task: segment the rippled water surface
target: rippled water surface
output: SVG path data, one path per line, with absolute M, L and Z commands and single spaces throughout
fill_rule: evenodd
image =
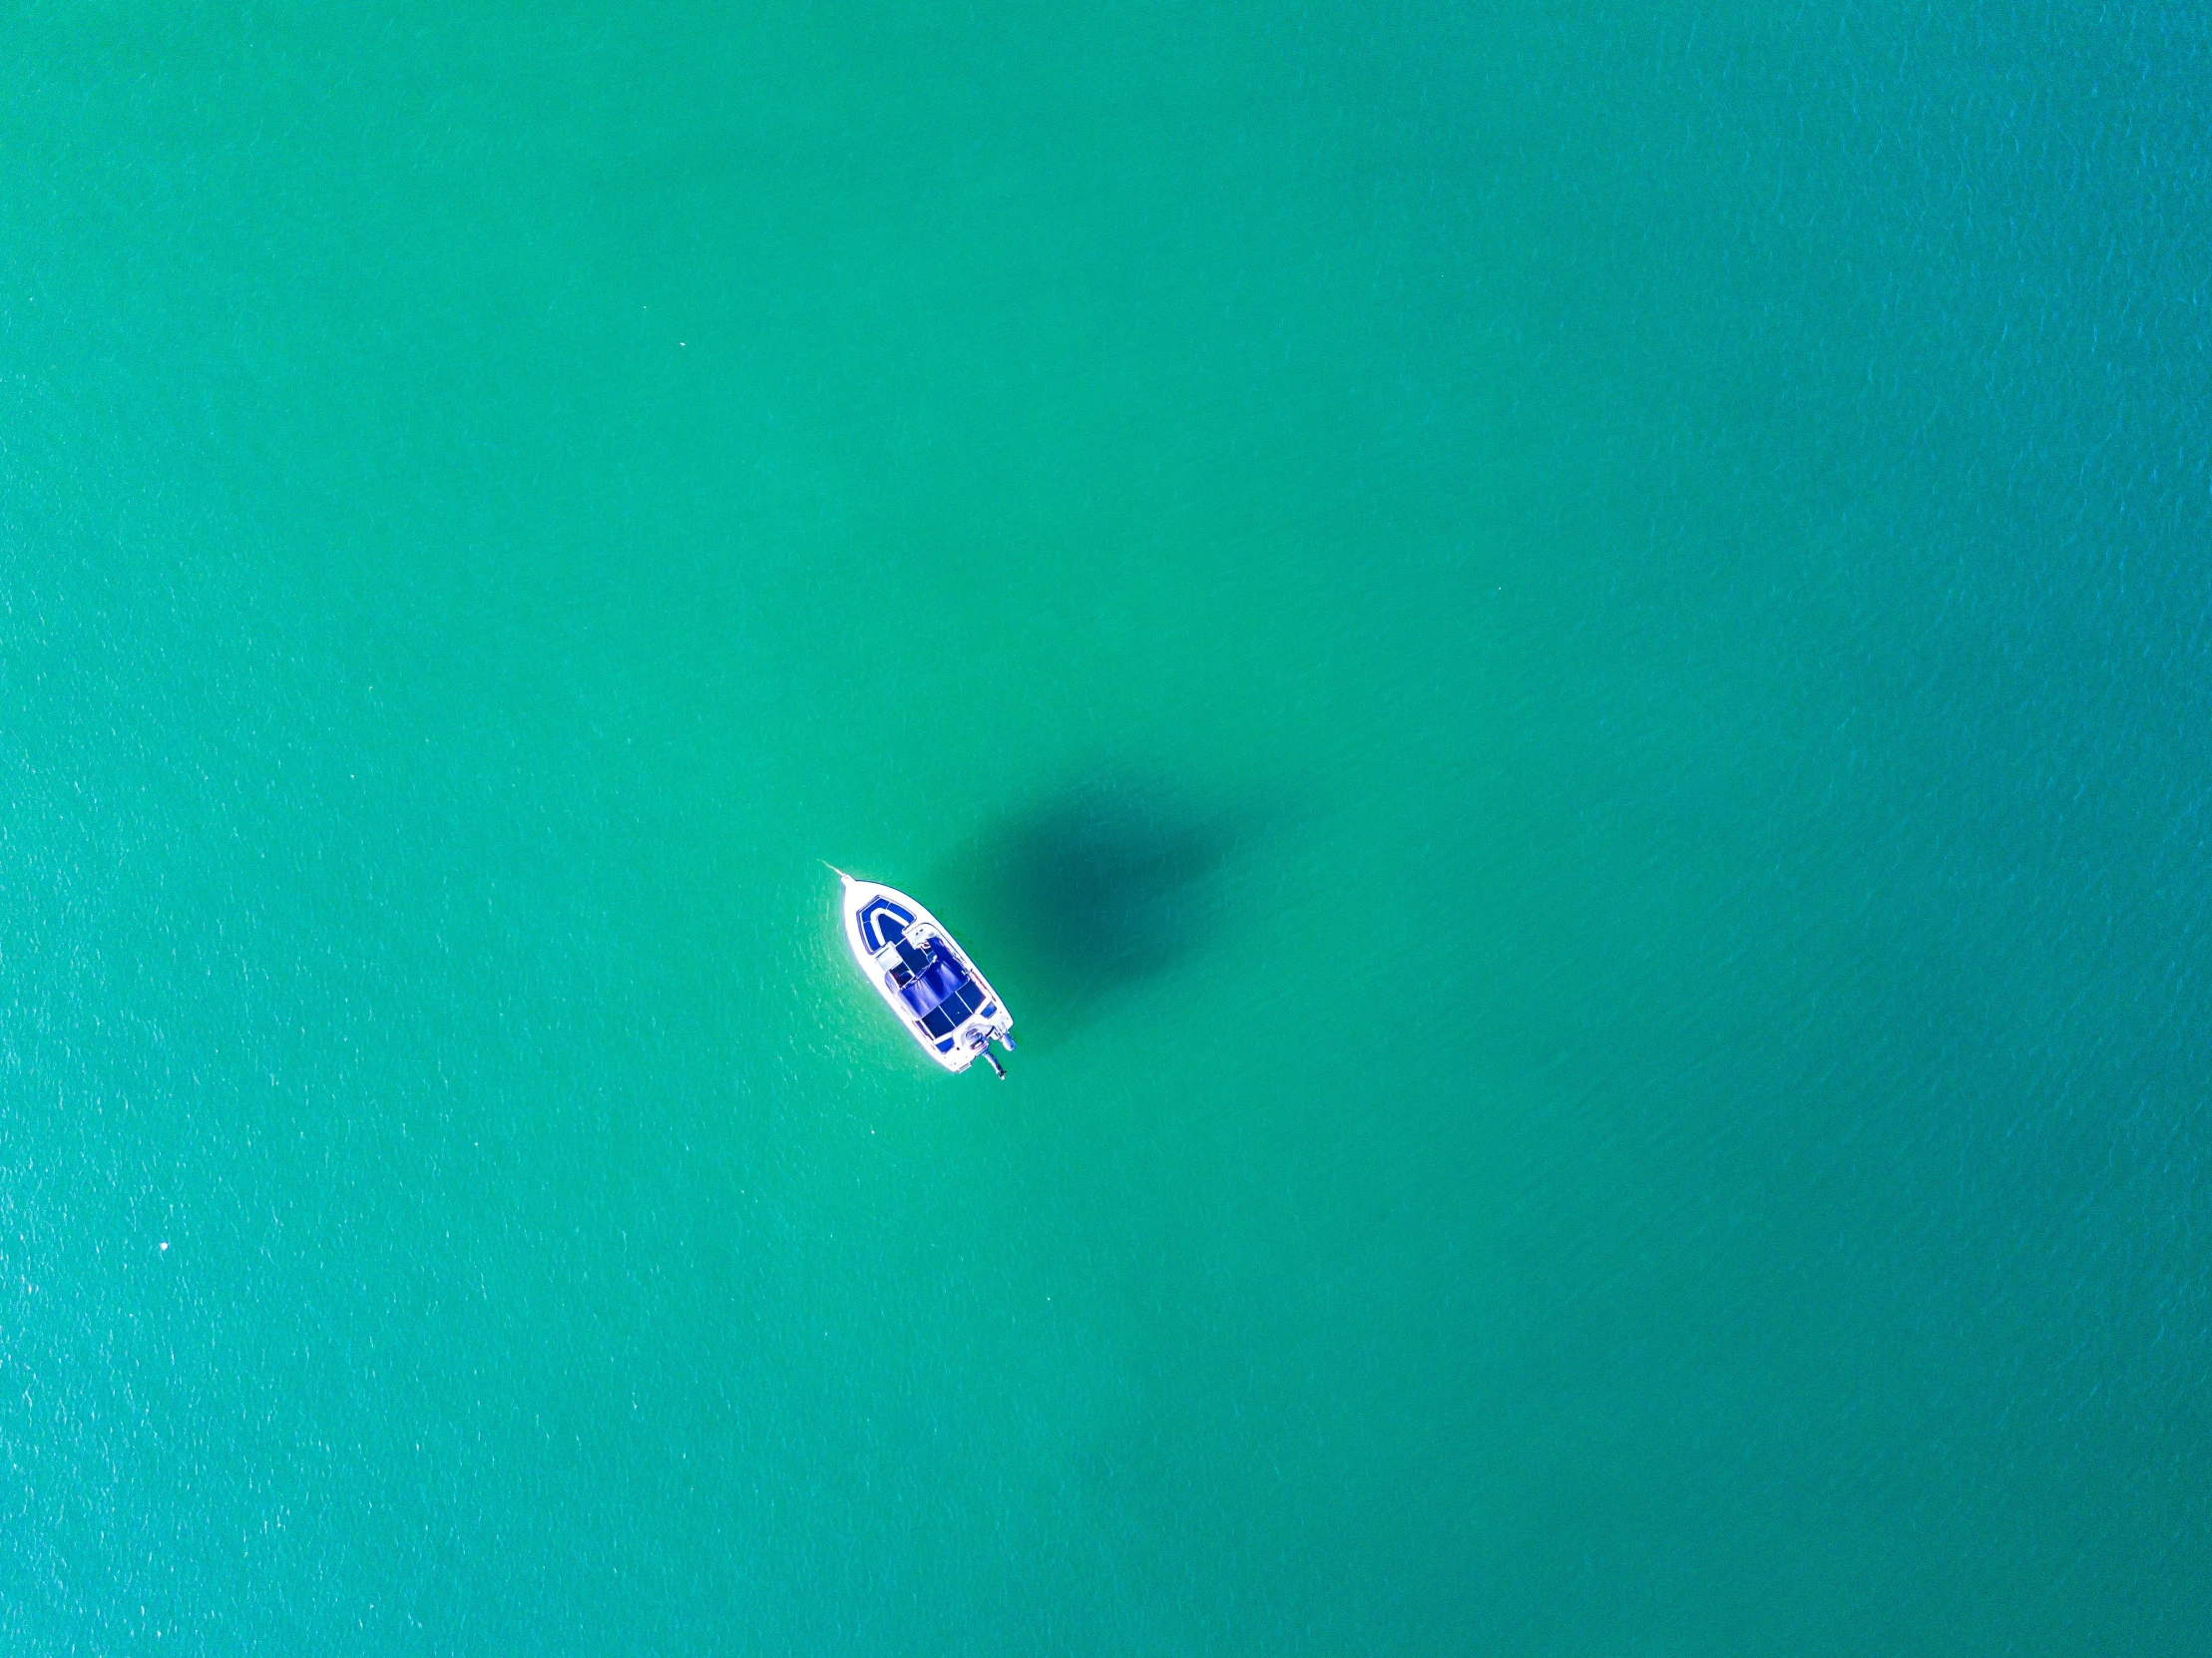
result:
M 0 1634 L 8 1652 L 2190 1653 L 2212 1625 L 2212 847 L 2211 33 L 2197 8 L 1320 5 L 1292 8 L 428 8 L 339 17 L 31 6 L 0 24 Z M 917 891 L 972 947 L 1020 1015 L 1011 1081 L 936 1075 L 850 972 L 822 859 Z

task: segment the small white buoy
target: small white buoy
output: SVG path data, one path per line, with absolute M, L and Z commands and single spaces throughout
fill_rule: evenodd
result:
M 171 1247 L 168 1241 L 162 1241 L 159 1245 L 160 1251 L 165 1252 Z

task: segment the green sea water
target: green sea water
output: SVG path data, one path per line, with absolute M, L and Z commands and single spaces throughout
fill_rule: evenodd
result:
M 10 1653 L 2198 1653 L 2212 1618 L 2212 25 L 2188 6 L 1312 4 L 1277 7 L 17 7 L 0 24 L 0 1649 Z M 915 891 L 975 952 L 1019 1016 L 1011 1080 L 937 1074 L 851 971 L 822 860 Z

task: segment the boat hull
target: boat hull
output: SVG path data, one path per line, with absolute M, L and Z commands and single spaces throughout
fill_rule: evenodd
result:
M 936 1063 L 955 1074 L 966 1070 L 985 1050 L 992 1039 L 1004 1039 L 1012 1030 L 1012 1014 L 973 961 L 932 913 L 909 895 L 879 883 L 858 880 L 839 871 L 843 886 L 841 909 L 847 944 L 858 970 L 908 1034 Z M 919 951 L 941 942 L 979 992 L 967 1014 L 949 1029 L 934 1033 L 903 999 L 892 977 L 901 962 L 900 940 Z

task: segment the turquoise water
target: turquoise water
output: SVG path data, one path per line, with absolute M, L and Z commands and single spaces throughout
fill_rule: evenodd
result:
M 2212 1628 L 2212 1197 L 2207 1197 L 2212 716 L 2212 27 L 2173 8 L 1340 6 L 1240 11 L 421 9 L 349 19 L 32 7 L 0 35 L 0 1646 L 11 1652 L 2179 1653 Z M 936 1075 L 842 959 L 825 860 L 915 890 L 971 945 L 1020 1015 L 1012 1081 Z

